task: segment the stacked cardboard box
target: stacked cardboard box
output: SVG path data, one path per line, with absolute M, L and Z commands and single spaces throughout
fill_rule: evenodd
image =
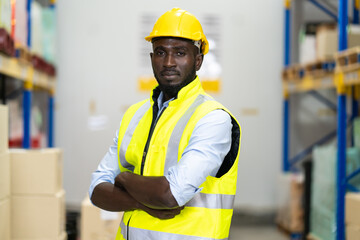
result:
M 278 182 L 279 187 L 278 198 L 278 209 L 276 221 L 279 227 L 284 229 L 286 232 L 295 233 L 301 233 L 304 228 L 304 222 L 303 220 L 304 212 L 302 203 L 303 201 L 304 183 L 303 176 L 298 174 L 284 174 L 279 177 Z
M 349 240 L 356 240 L 360 239 L 360 194 L 358 193 L 347 193 L 346 196 L 346 210 L 345 214 L 346 222 L 346 239 Z
M 65 226 L 65 192 L 62 185 L 62 151 L 58 149 L 27 150 L 21 149 L 14 149 L 10 151 L 12 205 L 11 206 L 11 236 L 13 240 L 43 240 L 61 240 L 66 239 Z
M 319 59 L 324 59 L 333 58 L 335 53 L 338 51 L 338 33 L 335 25 L 322 25 L 317 28 L 316 34 L 316 57 Z M 360 45 L 360 27 L 356 25 L 350 25 L 348 35 L 348 48 L 354 47 Z
M 0 240 L 10 240 L 10 224 L 11 220 L 10 215 L 10 164 L 8 148 L 8 109 L 5 105 L 0 105 Z
M 115 239 L 116 234 L 120 224 L 122 218 L 123 212 L 108 212 L 100 209 L 94 206 L 90 201 L 89 197 L 87 197 L 82 201 L 81 214 L 81 239 L 88 240 L 110 240 Z

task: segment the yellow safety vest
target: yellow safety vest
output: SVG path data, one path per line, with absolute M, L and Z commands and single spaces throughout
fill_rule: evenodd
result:
M 228 239 L 233 209 L 233 204 L 236 191 L 236 187 L 241 130 L 239 124 L 229 111 L 204 92 L 199 79 L 195 80 L 180 90 L 176 99 L 170 102 L 168 107 L 161 114 L 154 127 L 150 130 L 152 121 L 156 121 L 156 115 L 153 119 L 153 113 L 158 104 L 154 101 L 159 93 L 159 89 L 154 90 L 151 98 L 131 106 L 124 115 L 119 131 L 118 150 L 118 159 L 121 172 L 128 171 L 146 176 L 163 176 L 171 166 L 175 165 L 181 158 L 183 152 L 187 146 L 193 130 L 200 119 L 210 112 L 216 109 L 222 109 L 228 112 L 232 119 L 232 141 L 231 148 L 218 172 L 223 171 L 222 176 L 216 177 L 208 176 L 205 182 L 201 185 L 202 191 L 196 194 L 193 199 L 189 201 L 179 215 L 172 219 L 162 220 L 151 216 L 142 210 L 126 211 L 120 225 L 117 235 L 116 240 L 197 240 Z

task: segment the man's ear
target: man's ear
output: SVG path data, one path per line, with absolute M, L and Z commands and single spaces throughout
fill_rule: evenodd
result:
M 201 68 L 204 57 L 205 56 L 201 53 L 200 53 L 196 55 L 195 60 L 196 71 L 200 70 L 200 68 Z

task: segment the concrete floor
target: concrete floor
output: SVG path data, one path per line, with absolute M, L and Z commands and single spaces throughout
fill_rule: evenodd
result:
M 259 226 L 254 225 L 248 226 L 250 225 L 239 225 L 237 224 L 232 226 L 230 230 L 230 240 L 284 240 L 289 240 L 290 238 L 285 236 L 285 235 L 278 230 L 275 225 L 257 225 Z

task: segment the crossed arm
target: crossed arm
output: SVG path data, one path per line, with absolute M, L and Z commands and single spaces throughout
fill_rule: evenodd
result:
M 153 216 L 162 219 L 169 219 L 174 217 L 180 213 L 183 207 L 179 207 L 170 190 L 169 184 L 165 177 L 149 177 L 137 175 L 129 172 L 123 172 L 116 176 L 114 184 L 106 182 L 100 184 L 96 186 L 92 195 L 91 200 L 96 206 L 109 211 L 123 211 L 139 209 L 144 211 Z

